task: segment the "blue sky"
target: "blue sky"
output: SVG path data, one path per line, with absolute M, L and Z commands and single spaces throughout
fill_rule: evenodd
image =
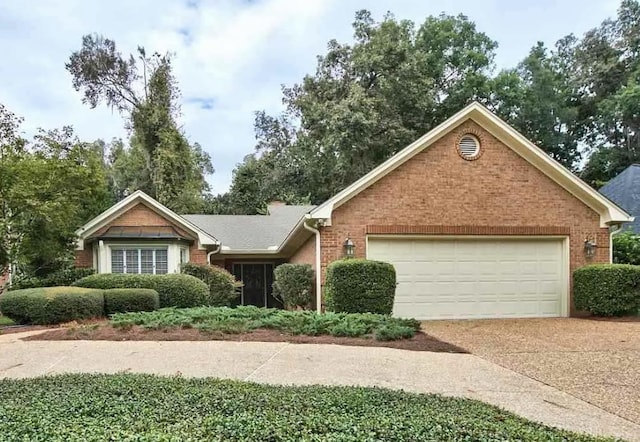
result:
M 78 0 L 0 0 L 0 102 L 25 119 L 23 130 L 29 136 L 39 127 L 50 129 L 70 124 L 84 141 L 126 136 L 123 118 L 106 107 L 91 109 L 81 103 L 81 95 L 72 89 L 70 76 L 63 67 L 71 52 L 79 48 L 82 35 L 96 32 L 115 40 L 122 52 L 127 53 L 142 45 L 150 52 L 173 52 L 175 71 L 182 93 L 181 123 L 190 140 L 199 142 L 212 157 L 217 172 L 208 179 L 215 194 L 228 189 L 233 168 L 254 147 L 253 114 L 257 109 L 277 114 L 282 108 L 280 84 L 291 85 L 315 70 L 316 56 L 325 52 L 327 40 L 350 41 L 352 33 L 351 26 L 356 9 L 369 9 L 379 19 L 389 10 L 398 18 L 422 22 L 428 15 L 464 13 L 477 23 L 477 27 L 499 43 L 496 60 L 498 68 L 511 67 L 524 57 L 537 40 L 550 45 L 568 33 L 582 34 L 616 12 L 619 0 L 421 0 L 236 0 L 112 0 L 105 2 Z

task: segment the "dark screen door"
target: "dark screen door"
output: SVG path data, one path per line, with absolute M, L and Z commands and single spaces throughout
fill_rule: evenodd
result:
M 265 290 L 266 286 L 265 269 L 265 264 L 242 264 L 242 280 L 244 284 L 243 291 L 243 305 L 253 305 L 261 307 L 265 307 Z
M 272 263 L 235 263 L 233 266 L 233 275 L 244 284 L 240 301 L 241 305 L 254 305 L 259 307 L 282 308 L 281 302 L 272 296 L 273 272 L 274 267 Z

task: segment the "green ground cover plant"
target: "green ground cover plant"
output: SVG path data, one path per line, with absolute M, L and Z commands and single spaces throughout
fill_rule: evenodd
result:
M 569 432 L 532 422 L 496 407 L 475 400 L 393 391 L 379 388 L 310 386 L 302 387 L 273 386 L 226 380 L 185 378 L 132 374 L 100 375 L 72 374 L 21 380 L 0 379 L 0 439 L 59 442 L 116 440 L 159 441 L 385 441 L 401 440 L 422 441 L 499 441 L 506 440 L 587 442 L 607 440 Z
M 203 307 L 183 309 L 171 308 L 148 312 L 114 314 L 111 318 L 111 324 L 118 328 L 127 328 L 135 325 L 150 329 L 195 328 L 204 331 L 228 333 L 241 333 L 260 328 L 278 330 L 289 334 L 314 336 L 325 335 L 348 337 L 374 337 L 380 340 L 395 340 L 413 337 L 420 328 L 420 322 L 416 320 L 396 318 L 386 315 L 367 313 L 350 314 L 346 313 L 318 313 L 310 311 L 291 311 L 260 308 L 253 306 L 241 306 L 236 308 L 218 307 Z

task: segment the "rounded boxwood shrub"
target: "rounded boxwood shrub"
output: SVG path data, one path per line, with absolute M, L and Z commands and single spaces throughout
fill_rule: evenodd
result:
M 388 263 L 363 259 L 344 259 L 330 263 L 327 268 L 325 286 L 325 294 L 326 306 L 328 310 L 337 312 L 358 313 L 369 312 L 383 314 L 391 314 L 394 301 L 396 285 L 396 275 L 394 267 Z
M 273 296 L 281 300 L 286 308 L 297 308 L 295 307 L 308 308 L 312 305 L 313 298 L 314 272 L 311 266 L 307 264 L 282 264 L 274 269 Z
M 161 275 L 143 274 L 96 274 L 81 279 L 72 284 L 75 286 L 102 289 L 127 288 L 144 288 L 158 291 L 160 302 L 160 307 L 178 307 L 182 308 L 208 305 L 209 289 L 204 282 L 190 275 L 180 274 L 165 274 Z
M 161 307 L 181 307 L 179 308 L 202 306 L 209 304 L 209 288 L 204 282 L 193 276 L 182 274 L 168 274 L 166 275 L 156 275 L 160 277 L 160 282 L 155 289 L 159 294 Z
M 104 316 L 104 299 L 102 290 L 89 289 L 77 287 L 48 287 L 18 290 L 8 292 L 0 297 L 0 310 L 2 314 L 19 323 L 36 324 L 56 324 L 76 320 L 100 317 Z
M 135 289 L 109 289 L 104 291 L 105 311 L 106 316 L 116 313 L 148 311 L 156 310 L 160 307 L 159 299 L 159 295 L 157 291 L 150 289 L 133 288 Z
M 238 284 L 232 274 L 222 267 L 210 265 L 204 265 L 193 263 L 187 263 L 182 266 L 182 273 L 193 276 L 203 281 L 209 288 L 209 299 L 208 304 L 214 306 L 228 306 L 239 297 Z
M 617 316 L 627 314 L 634 314 L 640 311 L 640 266 L 621 264 L 596 264 L 578 268 L 573 274 L 573 294 L 575 307 L 579 310 L 587 311 L 595 315 L 608 316 Z

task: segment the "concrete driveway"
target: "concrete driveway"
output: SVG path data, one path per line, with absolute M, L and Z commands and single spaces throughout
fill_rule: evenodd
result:
M 533 420 L 568 429 L 602 435 L 611 435 L 640 441 L 640 426 L 549 386 L 470 354 L 431 353 L 384 348 L 339 346 L 335 345 L 212 341 L 180 342 L 48 341 L 21 341 L 22 334 L 0 335 L 0 377 L 20 378 L 60 373 L 93 373 L 138 372 L 172 375 L 227 378 L 275 384 L 315 384 L 377 386 L 426 393 L 436 393 L 473 398 L 497 405 Z
M 559 389 L 636 423 L 640 423 L 640 321 L 578 319 L 574 318 L 555 318 L 549 319 L 435 321 L 423 323 L 423 328 L 427 333 L 468 350 L 478 356 Z

